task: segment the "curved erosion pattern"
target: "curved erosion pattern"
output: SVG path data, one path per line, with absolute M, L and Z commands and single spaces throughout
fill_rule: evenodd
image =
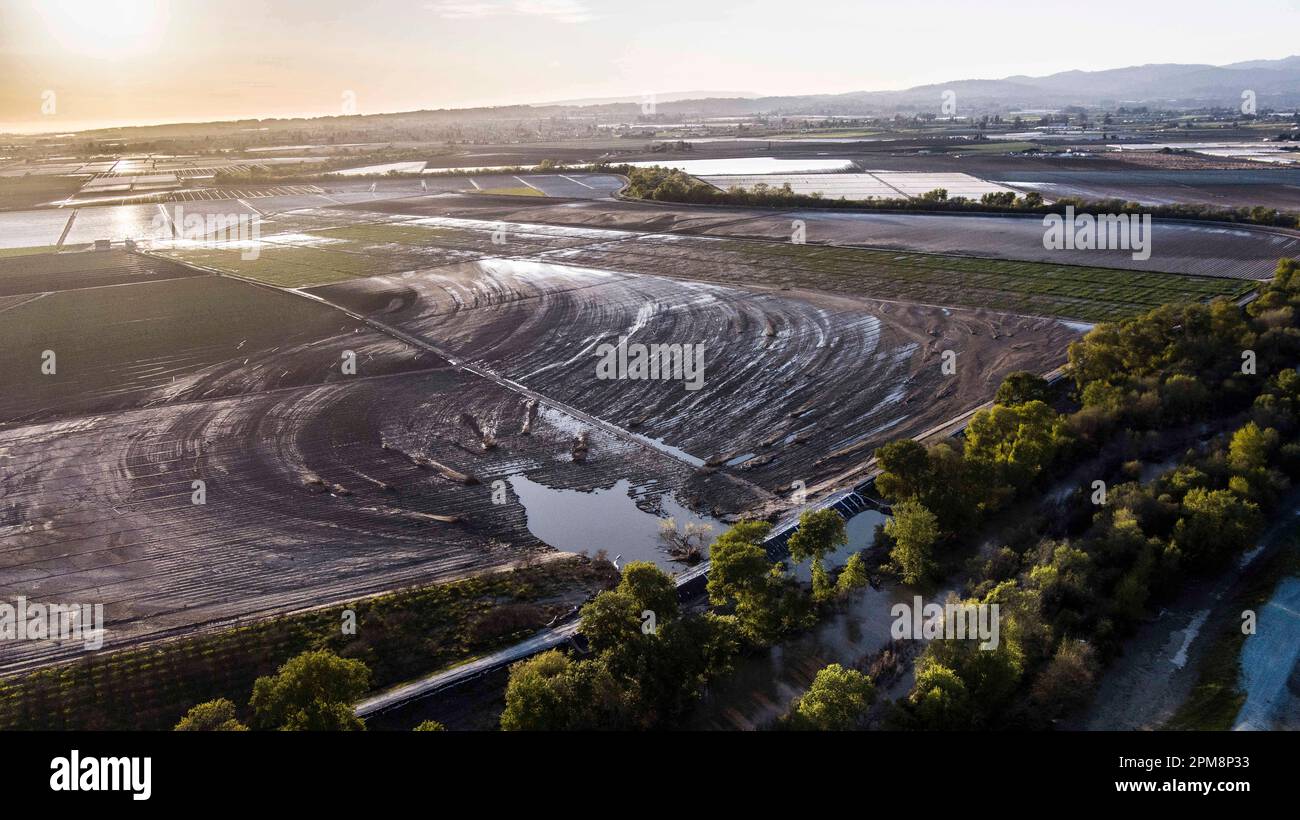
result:
M 656 452 L 591 430 L 588 458 L 581 465 L 571 460 L 572 430 L 535 416 L 517 395 L 476 377 L 446 370 L 54 422 L 0 432 L 0 458 L 23 469 L 4 471 L 1 570 L 5 598 L 105 603 L 110 645 L 210 621 L 254 616 L 490 569 L 547 547 L 529 534 L 523 508 L 505 484 L 506 504 L 492 504 L 492 480 L 523 473 L 548 486 L 588 489 L 630 479 L 642 504 L 653 509 L 668 488 L 697 499 L 713 495 L 710 481 Z M 7 645 L 0 665 L 11 668 L 75 651 L 41 644 Z M 489 451 L 461 416 L 468 410 L 497 443 Z M 206 504 L 192 504 L 192 480 L 205 481 Z
M 1081 329 L 1058 321 L 979 311 L 953 310 L 810 293 L 756 293 L 726 286 L 580 268 L 546 262 L 497 259 L 390 277 L 375 277 L 314 289 L 312 293 L 434 343 L 450 353 L 474 361 L 528 387 L 628 429 L 665 442 L 702 461 L 746 477 L 773 492 L 786 492 L 794 479 L 808 482 L 867 457 L 883 440 L 923 429 L 984 401 L 1005 374 L 1015 369 L 1048 370 Z M 699 390 L 688 390 L 685 380 L 605 379 L 596 377 L 601 345 L 702 344 L 704 376 Z M 956 375 L 944 375 L 941 367 L 944 350 L 956 355 Z

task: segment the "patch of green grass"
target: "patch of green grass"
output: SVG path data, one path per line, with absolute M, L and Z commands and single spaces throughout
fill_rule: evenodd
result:
M 374 224 L 347 226 L 309 231 L 311 235 L 360 243 L 377 244 L 404 244 L 423 245 L 461 233 L 450 229 L 428 226 L 396 223 L 394 224 Z
M 821 246 L 747 242 L 738 249 L 747 257 L 754 281 L 774 280 L 779 284 L 946 305 L 989 308 L 1029 314 L 1059 316 L 1094 322 L 1113 320 L 1136 315 L 1163 304 L 1184 301 L 1207 301 L 1216 297 L 1238 298 L 1258 285 L 1245 280 L 1153 272 Z
M 486 188 L 475 192 L 475 193 L 500 195 L 523 196 L 545 196 L 544 193 L 534 188 L 526 186 L 512 187 Z
M 1165 729 L 1226 731 L 1231 729 L 1247 696 L 1239 687 L 1240 675 L 1240 656 L 1247 636 L 1242 632 L 1240 619 L 1225 618 L 1199 667 L 1197 682 L 1188 697 L 1165 725 Z M 1234 598 L 1226 612 L 1239 612 L 1249 609 L 1258 610 L 1270 600 L 1281 578 L 1300 573 L 1300 538 L 1292 534 L 1290 543 L 1255 571 L 1246 587 Z
M 581 599 L 613 582 L 597 563 L 578 558 L 556 560 L 443 584 L 414 588 L 141 648 L 95 653 L 84 659 L 0 681 L 0 729 L 61 730 L 169 730 L 194 704 L 224 696 L 241 705 L 247 703 L 255 677 L 273 673 L 286 660 L 306 650 L 327 649 L 369 665 L 376 691 L 453 665 L 527 637 L 555 616 L 566 611 L 575 597 Z M 341 634 L 342 613 L 349 608 L 356 614 L 356 635 Z

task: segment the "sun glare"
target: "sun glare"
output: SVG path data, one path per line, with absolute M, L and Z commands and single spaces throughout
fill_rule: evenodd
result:
M 50 34 L 66 49 L 82 56 L 96 58 L 119 58 L 137 55 L 149 51 L 157 45 L 164 30 L 167 17 L 167 0 L 46 0 L 36 5 Z

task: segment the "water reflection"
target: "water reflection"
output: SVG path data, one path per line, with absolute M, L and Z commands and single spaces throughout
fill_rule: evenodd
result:
M 634 501 L 632 484 L 626 479 L 620 479 L 610 488 L 587 491 L 550 488 L 521 474 L 508 478 L 511 488 L 525 508 L 529 532 L 556 549 L 593 554 L 604 549 L 610 558 L 622 554 L 622 563 L 635 560 L 650 561 L 671 572 L 683 570 L 684 564 L 672 561 L 659 538 L 660 521 L 668 517 L 674 518 L 680 531 L 689 523 L 712 525 L 714 537 L 727 528 L 715 519 L 691 511 L 666 492 L 660 499 L 663 518 L 642 510 Z

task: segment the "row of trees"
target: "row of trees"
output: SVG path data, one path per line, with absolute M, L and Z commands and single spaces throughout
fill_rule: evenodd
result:
M 1009 213 L 1064 214 L 1068 205 L 1078 213 L 1111 214 L 1150 214 L 1153 218 L 1206 220 L 1296 228 L 1300 226 L 1300 213 L 1286 212 L 1261 206 L 1228 208 L 1196 203 L 1146 204 L 1118 199 L 1087 200 L 1077 197 L 1061 197 L 1048 205 L 1036 191 L 1018 195 L 1011 192 L 989 193 L 976 200 L 963 197 L 949 197 L 946 189 L 936 189 L 915 198 L 827 199 L 819 193 L 801 194 L 794 192 L 788 184 L 773 186 L 761 184 L 748 188 L 733 187 L 725 192 L 679 170 L 661 167 L 639 168 L 623 165 L 606 168 L 628 176 L 629 182 L 625 192 L 630 197 L 680 203 L 752 206 Z
M 275 675 L 257 677 L 248 706 L 254 728 L 269 730 L 305 731 L 348 731 L 365 729 L 364 723 L 354 713 L 353 706 L 370 688 L 371 673 L 366 664 L 359 660 L 343 658 L 327 650 L 303 652 L 283 664 Z M 194 705 L 175 727 L 176 731 L 243 731 L 249 728 L 238 719 L 236 705 L 226 697 Z
M 1069 350 L 1079 409 L 1059 415 L 1045 402 L 1047 385 L 1029 374 L 1015 374 L 1000 387 L 995 406 L 974 416 L 964 445 L 942 444 L 927 449 L 909 440 L 881 448 L 878 490 L 895 503 L 895 519 L 886 530 L 894 563 L 904 576 L 922 581 L 944 553 L 981 522 L 1067 465 L 1095 457 L 1117 437 L 1208 431 L 1212 437 L 1153 480 L 1087 487 L 1073 500 L 1084 523 L 1065 537 L 1036 537 L 1005 546 L 978 560 L 966 589 L 968 603 L 1000 605 L 1001 639 L 996 651 L 978 650 L 970 641 L 931 641 L 917 663 L 915 687 L 893 715 L 899 727 L 937 729 L 1040 725 L 1069 713 L 1087 700 L 1100 666 L 1113 656 L 1155 599 L 1175 589 L 1188 576 L 1215 570 L 1253 545 L 1284 490 L 1300 475 L 1300 374 L 1288 366 L 1300 351 L 1295 309 L 1300 303 L 1300 278 L 1295 261 L 1282 259 L 1272 281 L 1245 310 L 1230 303 L 1164 306 L 1136 319 L 1097 327 Z

